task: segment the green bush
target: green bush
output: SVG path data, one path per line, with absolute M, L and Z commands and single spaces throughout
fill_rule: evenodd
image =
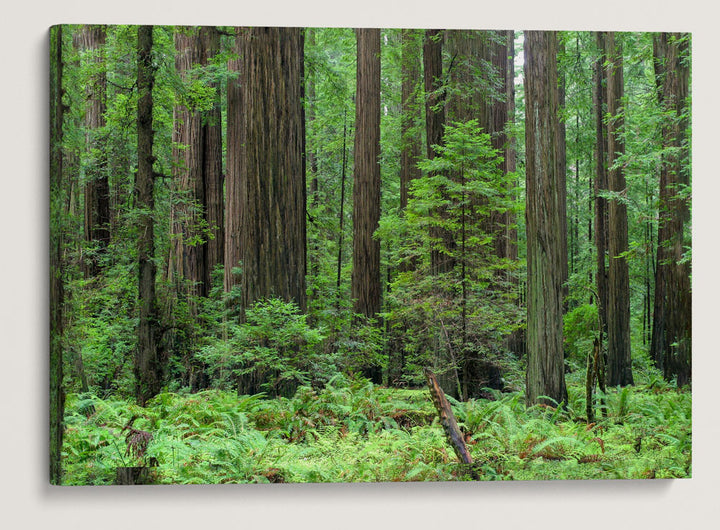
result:
M 196 357 L 208 366 L 212 366 L 213 376 L 221 386 L 235 385 L 239 393 L 252 394 L 263 392 L 273 395 L 291 395 L 299 385 L 320 384 L 327 380 L 336 371 L 332 357 L 322 355 L 319 346 L 324 338 L 324 330 L 311 327 L 295 303 L 273 298 L 256 303 L 246 311 L 246 320 L 244 324 L 228 323 L 227 328 L 227 338 L 212 338 Z

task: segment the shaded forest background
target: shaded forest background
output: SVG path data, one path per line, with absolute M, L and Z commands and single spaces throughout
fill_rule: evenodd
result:
M 524 392 L 527 404 L 567 402 L 565 373 L 584 373 L 590 421 L 594 386 L 618 386 L 659 375 L 682 386 L 690 383 L 690 37 L 684 34 L 202 27 L 61 26 L 51 34 L 51 431 L 58 440 L 65 392 L 134 397 L 141 406 L 162 390 L 196 392 L 210 387 L 290 397 L 300 385 L 321 388 L 337 374 L 367 378 L 379 385 L 413 387 L 423 384 L 422 367 L 435 369 L 446 392 L 462 401 L 487 396 L 489 390 Z

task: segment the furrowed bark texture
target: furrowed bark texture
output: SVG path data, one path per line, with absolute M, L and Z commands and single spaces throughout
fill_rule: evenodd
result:
M 100 268 L 99 258 L 106 251 L 110 241 L 110 198 L 106 144 L 100 133 L 105 126 L 107 76 L 105 68 L 104 51 L 106 36 L 105 25 L 84 25 L 74 37 L 76 47 L 87 56 L 86 61 L 90 63 L 96 71 L 90 78 L 85 91 L 85 111 L 84 122 L 86 133 L 86 183 L 84 189 L 84 238 L 87 243 L 94 243 L 98 247 L 84 267 L 86 276 L 96 276 Z
M 352 297 L 354 301 L 354 311 L 369 318 L 375 317 L 381 308 L 380 267 L 380 242 L 372 237 L 378 227 L 380 215 L 380 168 L 379 164 L 380 144 L 380 29 L 357 29 L 357 82 L 354 159 L 353 210 L 353 252 Z
M 608 202 L 608 298 L 607 317 L 608 321 L 607 384 L 611 386 L 634 384 L 631 370 L 629 272 L 627 260 L 624 254 L 629 250 L 627 218 L 627 208 L 622 199 L 614 198 Z M 617 160 L 624 156 L 625 148 L 622 136 L 624 132 L 624 120 L 621 102 L 623 95 L 623 70 L 622 49 L 617 41 L 614 32 L 606 33 L 607 97 L 608 178 L 608 189 L 624 198 L 627 194 L 624 170 Z
M 205 197 L 203 182 L 203 144 L 202 116 L 200 111 L 182 104 L 173 108 L 173 175 L 174 195 L 171 210 L 172 249 L 169 274 L 170 279 L 177 282 L 187 281 L 188 285 L 186 289 L 180 288 L 190 295 L 203 295 L 205 271 L 204 267 L 206 246 L 200 243 L 202 236 L 200 222 L 203 216 Z M 177 27 L 174 37 L 176 51 L 175 64 L 176 71 L 184 82 L 188 81 L 189 69 L 201 63 L 202 52 L 197 29 L 192 27 Z
M 241 146 L 240 201 L 240 252 L 242 264 L 242 307 L 246 310 L 253 302 L 271 297 L 295 301 L 304 312 L 306 305 L 305 283 L 306 267 L 306 191 L 304 150 L 305 144 L 303 99 L 304 95 L 304 40 L 301 28 L 254 28 L 246 30 L 243 43 L 242 72 L 244 83 L 241 106 L 244 142 Z
M 660 102 L 667 115 L 662 128 L 664 152 L 660 176 L 660 203 L 653 330 L 651 344 L 651 355 L 668 380 L 677 377 L 678 386 L 688 384 L 691 380 L 691 338 L 692 301 L 690 275 L 691 268 L 689 260 L 684 260 L 686 227 L 690 222 L 690 197 L 681 193 L 690 183 L 689 131 L 688 104 L 690 75 L 688 61 L 690 44 L 688 35 L 676 33 L 663 33 L 656 37 L 655 54 L 662 83 L 659 88 Z
M 514 122 L 514 31 L 499 31 L 497 36 L 490 44 L 490 58 L 496 74 L 501 82 L 500 97 L 495 99 L 489 110 L 488 129 L 491 133 L 493 146 L 501 152 L 504 159 L 502 167 L 504 173 L 510 173 L 515 171 L 515 160 L 514 147 L 505 131 L 508 124 Z M 493 213 L 494 224 L 498 227 L 495 242 L 495 252 L 498 257 L 513 260 L 517 259 L 517 232 L 513 227 L 515 220 L 511 211 Z
M 564 376 L 562 294 L 562 263 L 568 258 L 563 253 L 565 236 L 561 214 L 564 210 L 565 193 L 559 173 L 558 148 L 560 129 L 558 121 L 557 54 L 557 34 L 549 31 L 527 31 L 525 37 L 526 156 L 527 292 L 527 337 L 528 359 L 526 397 L 528 405 L 547 401 L 540 396 L 546 396 L 559 403 L 568 400 Z
M 216 89 L 216 93 L 213 103 L 213 107 L 205 113 L 202 126 L 204 143 L 203 150 L 203 175 L 205 202 L 205 219 L 207 223 L 208 237 L 206 244 L 205 261 L 204 292 L 205 296 L 210 287 L 212 272 L 215 267 L 224 263 L 224 180 L 222 162 L 222 122 L 220 92 L 220 88 L 215 82 L 210 85 Z M 203 50 L 202 64 L 207 65 L 217 54 L 220 50 L 220 35 L 215 27 L 201 27 L 200 32 L 200 37 Z
M 171 211 L 172 247 L 169 275 L 174 280 L 188 282 L 186 294 L 206 297 L 210 287 L 212 268 L 223 261 L 224 238 L 223 233 L 222 146 L 220 106 L 217 97 L 211 110 L 201 111 L 193 107 L 193 101 L 174 107 L 173 154 L 174 199 Z M 175 64 L 177 72 L 185 82 L 189 82 L 189 70 L 197 65 L 205 65 L 219 51 L 219 35 L 213 27 L 194 28 L 190 27 L 179 27 L 175 34 L 176 59 Z
M 557 67 L 558 71 L 558 93 L 559 105 L 558 109 L 559 119 L 558 158 L 558 174 L 561 180 L 561 186 L 563 190 L 567 190 L 567 179 L 566 174 L 567 170 L 566 127 L 565 120 L 563 115 L 566 103 L 566 82 L 564 70 L 560 69 L 559 59 L 565 56 L 565 45 L 563 41 L 558 40 L 558 63 Z M 562 253 L 566 257 L 561 264 L 562 268 L 562 286 L 563 312 L 567 312 L 567 299 L 569 292 L 567 281 L 568 281 L 568 255 L 567 236 L 562 241 L 563 246 Z M 562 205 L 563 209 L 560 213 L 560 217 L 563 224 L 563 233 L 567 234 L 567 201 L 565 200 Z
M 138 147 L 138 168 L 135 186 L 138 212 L 138 278 L 140 311 L 139 316 L 137 353 L 135 359 L 134 370 L 136 381 L 136 400 L 142 406 L 161 390 L 162 379 L 162 366 L 158 346 L 158 314 L 155 290 L 156 268 L 154 260 L 154 181 L 153 164 L 155 159 L 153 155 L 154 132 L 153 127 L 153 103 L 152 92 L 155 80 L 155 74 L 152 59 L 153 35 L 153 26 L 139 26 L 138 31 L 138 75 L 137 80 L 138 96 L 137 123 Z
M 240 251 L 240 231 L 242 184 L 241 173 L 243 168 L 242 155 L 242 147 L 244 143 L 244 135 L 242 97 L 244 84 L 242 63 L 245 50 L 244 42 L 246 29 L 240 28 L 235 28 L 234 53 L 239 54 L 237 58 L 229 61 L 228 67 L 230 71 L 237 74 L 236 78 L 227 80 L 227 149 L 224 209 L 225 213 L 224 256 L 224 289 L 227 293 L 236 285 L 240 283 L 241 276 L 234 273 L 233 269 L 240 267 L 241 256 Z
M 596 275 L 598 306 L 602 331 L 607 332 L 608 282 L 606 261 L 607 257 L 607 200 L 601 196 L 601 191 L 608 189 L 607 174 L 607 135 L 604 120 L 606 96 L 605 92 L 606 82 L 604 65 L 605 61 L 605 33 L 598 31 L 595 35 L 598 48 L 600 54 L 594 66 L 594 102 L 596 133 L 596 176 L 594 184 L 595 204 L 595 218 L 594 235 L 596 250 Z
M 416 167 L 421 155 L 421 136 L 417 126 L 420 116 L 420 104 L 418 83 L 420 82 L 420 51 L 417 36 L 417 30 L 403 29 L 401 35 L 402 40 L 401 57 L 401 76 L 402 80 L 401 91 L 402 112 L 401 121 L 401 135 L 400 200 L 400 208 L 404 210 L 407 205 L 409 183 L 420 176 L 422 172 Z

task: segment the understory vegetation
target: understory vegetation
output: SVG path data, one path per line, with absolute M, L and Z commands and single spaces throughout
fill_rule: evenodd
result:
M 468 468 L 458 463 L 437 420 L 436 414 L 426 389 L 387 389 L 363 380 L 336 376 L 321 391 L 302 385 L 292 398 L 269 399 L 262 394 L 240 396 L 230 391 L 208 390 L 193 394 L 185 392 L 159 394 L 144 408 L 115 397 L 102 398 L 90 393 L 69 395 L 66 407 L 66 431 L 63 451 L 66 484 L 90 485 L 114 484 L 116 467 L 153 464 L 154 483 L 167 484 L 435 481 L 472 480 Z M 605 398 L 606 409 L 597 422 L 588 424 L 581 415 L 585 409 L 583 385 L 569 382 L 569 406 L 557 408 L 540 405 L 526 408 L 521 392 L 494 393 L 490 399 L 451 400 L 456 417 L 463 430 L 480 480 L 615 479 L 679 478 L 691 476 L 691 395 L 656 377 L 647 383 L 608 392 Z M 123 428 L 134 415 L 134 431 L 152 434 L 143 456 L 138 456 Z

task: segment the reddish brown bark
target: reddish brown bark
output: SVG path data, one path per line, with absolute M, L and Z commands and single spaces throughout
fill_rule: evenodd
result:
M 515 91 L 514 80 L 515 76 L 514 63 L 514 41 L 515 35 L 513 30 L 504 31 L 506 47 L 505 56 L 505 72 L 504 76 L 505 92 L 507 111 L 507 123 L 510 125 L 515 123 Z M 518 259 L 518 237 L 516 225 L 517 221 L 515 215 L 512 211 L 508 211 L 505 215 L 504 223 L 505 231 L 505 250 L 503 256 L 513 261 Z M 512 173 L 516 171 L 516 146 L 513 138 L 505 134 L 504 151 L 504 171 L 507 173 Z
M 222 121 L 220 95 L 220 87 L 214 83 L 210 83 L 216 92 L 212 108 L 204 113 L 202 126 L 204 143 L 203 150 L 203 178 L 205 202 L 205 219 L 208 229 L 205 257 L 205 274 L 203 281 L 205 287 L 203 292 L 206 296 L 211 283 L 211 276 L 215 267 L 224 263 L 224 180 L 222 162 Z M 203 51 L 202 64 L 206 65 L 220 52 L 220 35 L 216 27 L 200 27 L 200 38 Z
M 381 292 L 380 287 L 380 242 L 372 236 L 378 227 L 380 214 L 380 168 L 379 164 L 380 144 L 380 29 L 357 29 L 356 33 L 357 39 L 357 81 L 354 158 L 353 211 L 353 257 L 352 294 L 355 312 L 370 318 L 375 317 L 380 311 Z
M 608 281 L 607 274 L 607 201 L 600 193 L 608 189 L 607 176 L 607 133 L 604 122 L 606 96 L 605 91 L 606 82 L 604 65 L 605 59 L 605 32 L 596 32 L 596 39 L 599 55 L 594 67 L 594 101 L 596 136 L 595 150 L 596 164 L 596 176 L 594 182 L 595 208 L 595 216 L 594 236 L 596 251 L 596 265 L 597 301 L 602 331 L 607 332 Z
M 136 398 L 139 405 L 144 406 L 146 402 L 160 391 L 162 380 L 162 364 L 158 346 L 159 332 L 157 304 L 155 290 L 156 268 L 154 258 L 154 179 L 153 164 L 155 160 L 153 153 L 154 134 L 153 129 L 153 88 L 155 81 L 155 72 L 152 59 L 153 35 L 153 26 L 139 26 L 138 31 L 138 69 L 137 80 L 138 98 L 137 121 L 137 136 L 138 170 L 135 184 L 138 210 L 138 270 L 139 320 L 137 334 L 138 343 L 134 366 L 134 372 L 136 380 Z
M 692 299 L 690 278 L 691 264 L 684 257 L 686 242 L 686 228 L 690 221 L 690 200 L 688 195 L 682 193 L 690 183 L 689 130 L 688 106 L 689 88 L 689 35 L 677 33 L 663 33 L 655 37 L 655 61 L 658 66 L 659 98 L 666 115 L 662 129 L 664 151 L 660 176 L 660 195 L 658 240 L 653 327 L 651 345 L 651 355 L 668 380 L 677 377 L 678 386 L 688 384 L 691 380 Z
M 95 247 L 84 266 L 86 276 L 95 276 L 99 272 L 102 254 L 106 252 L 110 239 L 110 212 L 108 170 L 108 163 L 105 142 L 102 138 L 101 132 L 105 125 L 106 99 L 106 90 L 107 82 L 104 55 L 106 36 L 105 25 L 84 25 L 74 37 L 75 45 L 86 57 L 86 61 L 93 65 L 95 72 L 87 82 L 85 93 L 85 110 L 84 121 L 86 141 L 85 163 L 86 171 L 86 183 L 84 187 L 84 240 Z
M 417 126 L 421 109 L 419 84 L 421 80 L 420 73 L 420 49 L 417 37 L 417 30 L 403 29 L 401 35 L 402 40 L 401 57 L 401 77 L 402 81 L 401 92 L 402 111 L 401 120 L 401 139 L 400 184 L 400 208 L 405 210 L 408 200 L 408 190 L 410 182 L 419 177 L 421 173 L 417 166 L 421 156 L 421 136 Z
M 623 67 L 622 48 L 614 33 L 607 33 L 605 38 L 607 89 L 608 189 L 619 197 L 608 200 L 608 296 L 607 317 L 608 339 L 607 364 L 607 384 L 611 386 L 633 384 L 631 365 L 630 338 L 630 307 L 629 274 L 627 259 L 625 255 L 629 248 L 627 218 L 627 208 L 623 200 L 627 193 L 623 167 L 617 160 L 625 155 L 623 135 L 624 131 L 624 110 L 621 105 L 623 97 Z
M 244 81 L 243 77 L 242 58 L 244 51 L 244 34 L 247 30 L 240 28 L 235 28 L 234 51 L 238 57 L 229 61 L 228 69 L 237 76 L 228 80 L 227 87 L 227 149 L 224 210 L 225 210 L 224 259 L 224 289 L 227 293 L 236 285 L 240 283 L 241 275 L 234 273 L 235 269 L 240 267 L 241 255 L 240 248 L 240 229 L 242 185 L 241 175 L 243 166 L 242 159 L 242 146 L 244 142 L 244 135 L 242 99 Z
M 273 297 L 295 302 L 304 311 L 306 306 L 305 280 L 306 270 L 306 202 L 304 108 L 304 40 L 301 28 L 253 28 L 245 31 L 241 66 L 244 83 L 241 100 L 241 122 L 243 141 L 240 150 L 240 250 L 242 265 L 242 307 L 247 308 L 255 301 Z
M 177 282 L 187 282 L 183 290 L 189 295 L 208 296 L 213 266 L 223 262 L 224 237 L 223 233 L 224 215 L 223 210 L 221 121 L 219 101 L 216 97 L 210 110 L 201 111 L 195 107 L 193 101 L 183 101 L 174 108 L 173 155 L 174 198 L 171 209 L 172 251 L 169 266 L 169 276 Z M 175 33 L 176 69 L 182 80 L 188 83 L 192 67 L 207 65 L 209 60 L 216 55 L 219 49 L 219 35 L 214 27 L 179 27 Z
M 558 120 L 559 97 L 557 79 L 557 34 L 551 31 L 526 31 L 525 46 L 526 150 L 527 290 L 527 340 L 528 358 L 526 400 L 528 405 L 546 401 L 540 396 L 546 396 L 558 403 L 568 400 L 564 376 L 563 333 L 562 264 L 568 257 L 563 254 L 565 234 L 561 214 L 564 210 L 565 190 L 562 186 L 563 179 L 559 173 L 558 146 L 560 138 L 560 128 Z
M 201 112 L 181 95 L 181 104 L 176 106 L 173 111 L 173 169 L 174 195 L 171 207 L 172 250 L 169 265 L 169 278 L 178 283 L 187 282 L 187 287 L 180 289 L 191 295 L 202 295 L 205 275 L 204 267 L 206 246 L 202 243 L 202 225 L 205 190 L 203 184 L 203 150 L 204 144 Z M 192 27 L 178 27 L 174 36 L 176 52 L 175 67 L 182 81 L 188 82 L 189 72 L 193 66 L 201 63 L 202 50 L 197 29 Z

